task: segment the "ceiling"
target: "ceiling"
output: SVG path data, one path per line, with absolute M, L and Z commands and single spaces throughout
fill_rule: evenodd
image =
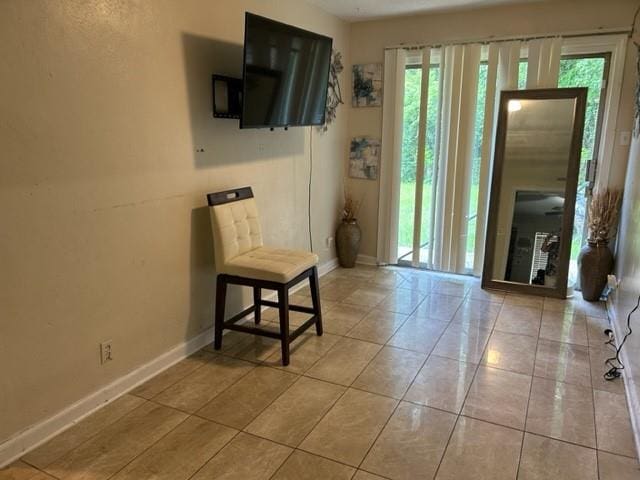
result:
M 431 13 L 439 11 L 481 7 L 485 6 L 533 2 L 542 0 L 306 0 L 330 13 L 349 21 L 361 21 L 391 16 L 407 15 L 421 13 Z

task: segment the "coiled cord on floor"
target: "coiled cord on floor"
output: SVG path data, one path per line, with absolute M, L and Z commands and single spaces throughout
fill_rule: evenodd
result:
M 616 356 L 609 358 L 605 361 L 605 365 L 611 367 L 603 375 L 604 378 L 609 381 L 613 380 L 621 376 L 624 365 L 620 359 L 620 353 L 627 339 L 633 332 L 631 325 L 631 317 L 640 307 L 640 294 L 637 300 L 636 306 L 631 310 L 627 316 L 627 331 L 622 341 L 616 349 Z M 611 331 L 609 340 L 605 344 L 613 346 L 615 349 L 614 338 Z M 609 329 L 604 332 L 607 333 Z

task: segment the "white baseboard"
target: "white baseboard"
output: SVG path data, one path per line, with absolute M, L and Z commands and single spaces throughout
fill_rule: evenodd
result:
M 94 412 L 185 358 L 203 348 L 213 341 L 213 328 L 209 328 L 191 339 L 176 346 L 147 363 L 139 367 L 39 423 L 28 428 L 0 444 L 0 469 L 23 456 L 29 451 L 41 445 L 56 435 L 67 429 Z M 320 265 L 318 269 L 319 276 L 323 276 L 338 266 L 338 260 L 334 258 Z M 306 285 L 300 284 L 294 291 Z
M 377 259 L 376 257 L 367 255 L 359 254 L 357 257 L 356 263 L 364 265 L 372 265 L 376 266 L 377 264 Z
M 141 366 L 97 391 L 91 394 L 41 422 L 28 428 L 0 445 L 0 467 L 10 463 L 78 422 L 87 416 L 166 369 L 209 344 L 213 341 L 213 327 L 191 339 L 175 347 L 149 362 Z
M 631 369 L 631 364 L 627 355 L 627 349 L 622 348 L 620 352 L 620 360 L 625 367 L 622 371 L 622 375 L 625 383 L 625 392 L 635 443 L 637 453 L 640 459 L 640 399 L 638 394 L 640 387 L 634 379 Z M 621 325 L 612 301 L 607 299 L 610 321 L 616 343 L 624 337 L 625 333 L 624 329 L 625 325 Z
M 337 257 L 332 258 L 332 259 L 325 262 L 319 266 L 318 271 L 319 276 L 323 276 L 335 269 L 338 268 L 339 264 Z

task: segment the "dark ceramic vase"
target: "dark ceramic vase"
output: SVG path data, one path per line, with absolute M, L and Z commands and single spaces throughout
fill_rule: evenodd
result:
M 350 222 L 342 221 L 338 227 L 336 233 L 336 248 L 340 266 L 347 268 L 353 268 L 355 265 L 360 246 L 361 238 L 361 230 L 356 220 Z
M 587 301 L 598 301 L 607 282 L 608 275 L 611 273 L 614 261 L 613 256 L 608 246 L 608 242 L 604 241 L 597 242 L 593 241 L 588 241 L 588 243 L 581 251 L 578 259 L 580 276 L 580 283 L 583 299 Z

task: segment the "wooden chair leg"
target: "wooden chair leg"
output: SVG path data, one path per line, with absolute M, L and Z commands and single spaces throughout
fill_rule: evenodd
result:
M 285 366 L 289 365 L 289 311 L 288 288 L 285 284 L 278 289 L 279 316 L 281 340 L 282 360 L 282 365 Z
M 319 284 L 318 274 L 317 267 L 313 267 L 311 274 L 309 277 L 310 288 L 312 299 L 312 305 L 314 310 L 314 314 L 316 318 L 315 326 L 317 335 L 322 337 L 323 333 L 322 317 L 320 297 Z
M 214 350 L 220 350 L 222 345 L 222 339 L 223 329 L 225 310 L 226 298 L 227 284 L 225 275 L 220 274 L 217 278 L 216 295 L 215 317 L 214 322 Z
M 258 325 L 261 323 L 261 307 L 260 303 L 261 297 L 261 287 L 253 287 L 254 314 L 255 324 Z

